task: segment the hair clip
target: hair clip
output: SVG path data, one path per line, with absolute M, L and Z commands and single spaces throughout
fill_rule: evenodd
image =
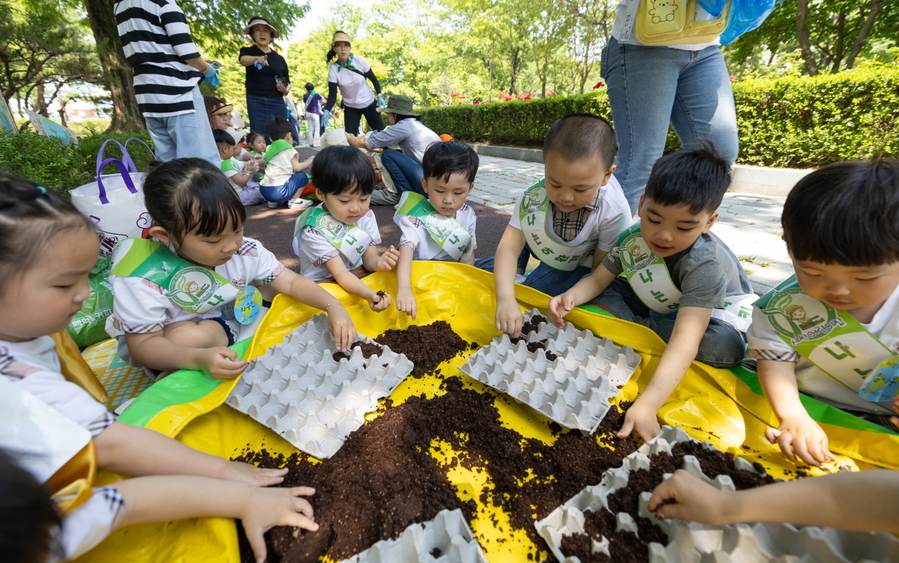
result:
M 36 186 L 37 190 L 43 195 L 45 195 L 47 194 L 47 190 L 45 187 L 41 186 Z

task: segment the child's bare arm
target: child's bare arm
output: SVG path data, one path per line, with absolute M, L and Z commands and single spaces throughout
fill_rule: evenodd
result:
M 130 525 L 145 523 L 164 522 L 179 519 L 201 517 L 223 517 L 240 519 L 257 562 L 265 561 L 266 549 L 263 534 L 274 526 L 293 526 L 316 532 L 318 526 L 314 521 L 313 509 L 307 500 L 300 497 L 314 494 L 314 489 L 307 487 L 281 488 L 261 488 L 235 482 L 191 476 L 155 476 L 127 480 L 116 483 L 114 487 L 124 497 L 123 511 L 113 528 L 117 529 Z
M 315 157 L 310 157 L 300 163 L 298 156 L 298 153 L 295 153 L 292 158 L 291 161 L 292 168 L 294 172 L 298 172 L 303 171 L 311 167 L 312 162 Z
M 228 178 L 237 185 L 242 187 L 246 185 L 248 181 L 252 178 L 252 173 L 242 174 L 238 173 L 233 175 Z
M 563 319 L 573 308 L 590 300 L 603 292 L 614 280 L 616 276 L 604 267 L 600 266 L 592 271 L 590 275 L 583 278 L 566 292 L 553 298 L 549 303 L 548 312 L 550 321 L 556 326 L 561 328 L 564 323 Z
M 411 246 L 405 244 L 400 246 L 399 253 L 399 259 L 396 266 L 397 284 L 397 299 L 396 306 L 398 310 L 410 315 L 414 321 L 417 314 L 417 303 L 411 282 L 411 274 L 414 252 Z
M 757 365 L 758 376 L 766 397 L 781 423 L 779 429 L 769 428 L 765 434 L 772 443 L 777 443 L 785 455 L 791 460 L 795 460 L 796 456 L 809 465 L 818 466 L 823 462 L 833 461 L 833 455 L 829 452 L 827 435 L 806 411 L 800 400 L 798 386 L 795 374 L 795 362 L 788 362 L 760 359 Z
M 366 300 L 373 311 L 379 312 L 387 308 L 390 303 L 390 294 L 380 296 L 346 268 L 342 258 L 339 255 L 326 262 L 326 267 L 332 276 L 342 288 L 348 292 L 359 296 Z
M 168 370 L 191 369 L 200 370 L 217 379 L 229 379 L 239 376 L 249 363 L 239 359 L 236 352 L 226 347 L 227 339 L 220 326 L 211 321 L 196 324 L 187 321 L 182 323 L 175 323 L 153 333 L 126 333 L 125 338 L 130 354 L 138 365 L 158 370 Z M 217 343 L 214 336 L 209 336 L 216 330 L 222 331 L 223 341 Z
M 355 338 L 356 333 L 352 319 L 340 301 L 312 280 L 285 268 L 269 285 L 280 293 L 290 296 L 306 304 L 327 312 L 329 327 L 335 341 L 335 345 L 338 350 L 348 350 Z
M 617 435 L 621 438 L 627 437 L 634 430 L 644 440 L 650 440 L 660 432 L 657 416 L 658 411 L 677 387 L 697 355 L 699 344 L 707 328 L 711 317 L 712 309 L 703 307 L 680 307 L 678 311 L 671 337 L 647 386 L 627 412 L 623 426 Z
M 515 296 L 515 278 L 517 267 L 517 260 L 525 244 L 525 240 L 521 230 L 507 226 L 497 248 L 494 263 L 494 274 L 497 304 L 495 315 L 495 328 L 514 337 L 519 335 L 523 320 L 522 313 Z
M 602 262 L 609 253 L 601 250 L 597 247 L 594 252 L 591 270 L 594 271 L 602 264 Z
M 391 245 L 382 255 L 376 246 L 369 246 L 363 254 L 363 265 L 365 269 L 371 272 L 380 271 L 389 271 L 394 269 L 400 257 L 399 251 L 395 247 Z

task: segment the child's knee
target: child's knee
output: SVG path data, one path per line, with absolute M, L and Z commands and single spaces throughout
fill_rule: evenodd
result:
M 191 321 L 178 322 L 166 327 L 164 333 L 165 338 L 181 346 L 192 348 L 204 348 L 228 346 L 228 336 L 221 324 L 211 319 L 207 319 L 195 323 Z
M 715 367 L 731 367 L 737 364 L 745 357 L 746 343 L 744 335 L 731 325 L 718 319 L 710 319 L 710 320 L 709 326 L 700 342 L 696 360 Z

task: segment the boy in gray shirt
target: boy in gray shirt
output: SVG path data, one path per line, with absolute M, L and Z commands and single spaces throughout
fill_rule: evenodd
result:
M 549 305 L 549 319 L 560 328 L 564 317 L 573 307 L 591 300 L 620 318 L 648 326 L 668 343 L 647 387 L 627 412 L 619 437 L 625 437 L 635 430 L 645 441 L 654 437 L 660 430 L 656 414 L 677 386 L 692 362 L 696 360 L 717 367 L 729 367 L 740 361 L 745 353 L 745 332 L 751 320 L 752 303 L 757 299 L 736 257 L 710 230 L 718 216 L 717 210 L 730 183 L 730 165 L 710 148 L 698 148 L 665 155 L 655 163 L 639 207 L 640 222 L 626 230 L 619 236 L 619 243 L 595 270 L 566 292 L 554 298 Z

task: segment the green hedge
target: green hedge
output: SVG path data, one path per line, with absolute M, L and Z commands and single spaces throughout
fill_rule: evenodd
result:
M 129 138 L 138 137 L 152 147 L 148 132 L 128 134 L 99 134 L 81 137 L 77 145 L 66 145 L 57 139 L 26 131 L 18 134 L 0 133 L 0 170 L 30 179 L 64 194 L 74 188 L 94 180 L 97 153 L 104 140 L 112 138 L 122 143 Z M 141 144 L 132 142 L 128 147 L 129 153 L 140 170 L 146 170 L 151 155 Z M 120 157 L 121 153 L 116 145 L 111 144 L 103 154 L 107 157 Z M 110 164 L 103 172 L 109 174 L 117 173 L 117 169 Z
M 837 161 L 876 157 L 899 158 L 899 67 L 872 64 L 850 71 L 824 76 L 741 80 L 733 84 L 739 127 L 740 163 L 776 167 L 814 167 Z M 528 101 L 518 101 L 422 109 L 423 122 L 439 134 L 447 133 L 462 141 L 500 145 L 539 147 L 548 128 L 555 119 L 570 112 L 589 112 L 611 118 L 606 92 Z M 675 150 L 679 145 L 676 135 L 670 129 L 667 150 Z

